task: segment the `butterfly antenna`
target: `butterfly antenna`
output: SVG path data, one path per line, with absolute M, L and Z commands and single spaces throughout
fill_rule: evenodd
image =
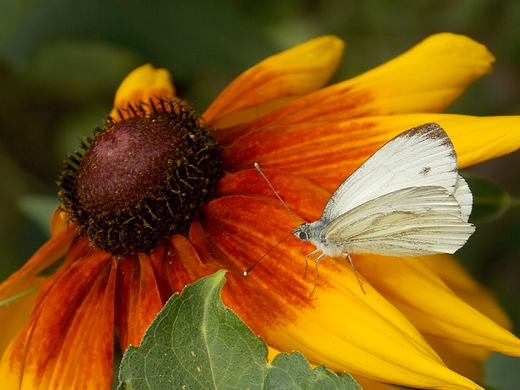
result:
M 274 187 L 263 172 L 260 167 L 258 163 L 254 163 L 254 165 L 257 170 L 268 184 L 274 193 L 281 202 L 289 212 L 297 223 L 300 225 L 300 221 L 298 220 L 296 216 L 284 201 L 277 192 Z
M 346 256 L 347 257 L 350 264 L 354 272 L 357 279 L 359 285 L 363 293 L 366 295 L 366 293 L 361 283 L 361 281 L 359 277 L 358 273 L 356 269 L 349 253 L 347 253 Z
M 247 276 L 258 263 L 265 257 L 274 249 L 281 243 L 287 239 L 291 236 L 292 236 L 292 233 L 291 233 L 288 235 L 280 241 L 274 246 L 272 247 L 265 253 L 251 266 L 244 271 L 244 276 Z

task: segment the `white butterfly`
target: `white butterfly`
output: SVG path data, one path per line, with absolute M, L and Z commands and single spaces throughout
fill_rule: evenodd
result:
M 457 157 L 452 143 L 445 131 L 437 123 L 429 123 L 409 130 L 397 136 L 381 147 L 340 185 L 332 195 L 318 221 L 303 224 L 293 231 L 300 240 L 312 242 L 317 248 L 311 255 L 321 252 L 316 262 L 325 256 L 338 257 L 348 257 L 353 267 L 349 254 L 372 254 L 388 256 L 417 256 L 444 253 L 453 253 L 464 245 L 476 228 L 468 221 L 472 206 L 472 195 L 467 183 L 457 172 Z
M 301 240 L 311 242 L 317 249 L 306 257 L 322 252 L 315 260 L 316 264 L 325 256 L 348 258 L 361 287 L 364 291 L 351 258 L 349 254 L 373 254 L 387 256 L 418 256 L 445 253 L 453 253 L 464 245 L 476 228 L 467 221 L 471 212 L 473 198 L 469 187 L 457 170 L 457 158 L 452 142 L 444 130 L 437 123 L 427 123 L 402 133 L 383 145 L 339 186 L 328 201 L 319 220 L 311 223 L 305 223 L 294 229 L 293 234 Z M 256 167 L 281 201 L 291 212 L 259 167 L 256 163 Z M 247 275 L 269 251 L 243 273 Z M 316 265 L 316 288 L 319 273 Z

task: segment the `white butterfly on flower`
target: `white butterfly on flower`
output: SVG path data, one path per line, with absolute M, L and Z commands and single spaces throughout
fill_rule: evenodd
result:
M 367 253 L 388 256 L 417 256 L 441 253 L 453 253 L 464 245 L 476 228 L 468 222 L 472 207 L 472 194 L 465 180 L 458 174 L 456 153 L 448 136 L 438 124 L 428 123 L 400 134 L 381 147 L 340 185 L 332 195 L 318 221 L 304 224 L 294 230 L 294 234 L 303 241 L 310 241 L 318 248 L 314 253 L 322 252 L 322 256 L 338 257 L 344 253 Z
M 473 199 L 469 186 L 457 171 L 457 158 L 452 142 L 444 130 L 437 123 L 427 123 L 402 133 L 383 145 L 339 186 L 328 201 L 319 220 L 311 223 L 305 223 L 294 229 L 294 235 L 303 241 L 309 241 L 317 247 L 309 256 L 320 253 L 315 262 L 325 257 L 347 257 L 354 271 L 356 270 L 349 254 L 373 254 L 387 256 L 418 256 L 442 253 L 453 253 L 464 245 L 476 228 L 467 221 L 471 212 Z

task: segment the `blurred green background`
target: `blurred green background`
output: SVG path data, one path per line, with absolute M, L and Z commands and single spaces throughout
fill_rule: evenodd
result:
M 494 73 L 476 82 L 448 111 L 473 115 L 520 115 L 520 2 L 485 0 L 436 1 L 372 0 L 265 0 L 258 2 L 239 0 L 194 0 L 190 1 L 156 0 L 1 0 L 0 6 L 0 221 L 0 281 L 18 269 L 48 237 L 48 220 L 50 213 L 57 205 L 55 183 L 65 154 L 78 147 L 77 139 L 102 123 L 103 117 L 111 110 L 114 91 L 129 71 L 146 62 L 170 69 L 179 95 L 194 104 L 196 110 L 202 111 L 228 82 L 242 71 L 268 56 L 312 38 L 325 34 L 336 34 L 347 42 L 347 50 L 334 81 L 356 75 L 398 55 L 431 34 L 446 31 L 467 35 L 486 45 L 497 58 Z M 492 289 L 520 329 L 520 211 L 511 209 L 500 219 L 478 224 L 477 231 L 466 247 L 459 252 L 460 258 L 477 279 Z M 514 195 L 520 195 L 519 164 L 519 152 L 481 164 L 467 170 L 493 179 Z M 501 389 L 516 389 L 520 380 L 520 360 L 495 356 L 489 362 L 489 383 Z

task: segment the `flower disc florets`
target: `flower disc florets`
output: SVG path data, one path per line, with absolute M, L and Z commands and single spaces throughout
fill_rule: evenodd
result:
M 96 129 L 95 139 L 86 138 L 86 142 L 81 142 L 84 153 L 76 151 L 65 160 L 64 169 L 59 181 L 62 206 L 70 216 L 71 220 L 82 228 L 96 247 L 119 256 L 141 252 L 150 253 L 162 238 L 175 234 L 185 234 L 201 205 L 207 202 L 212 189 L 221 176 L 221 162 L 219 148 L 208 132 L 208 126 L 201 124 L 197 117 L 184 102 L 161 99 L 157 103 L 130 105 L 124 112 L 120 112 L 120 121 L 108 118 L 103 129 Z

